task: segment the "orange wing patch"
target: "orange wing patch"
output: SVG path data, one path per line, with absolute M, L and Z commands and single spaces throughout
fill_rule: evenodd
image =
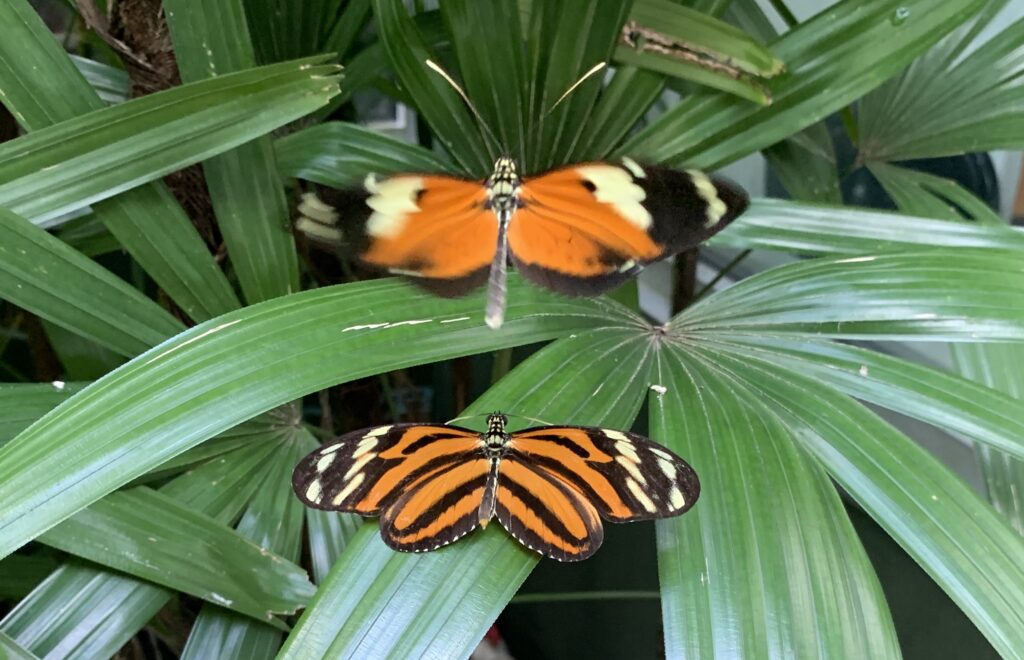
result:
M 404 424 L 366 429 L 346 434 L 304 458 L 293 472 L 293 488 L 303 503 L 315 508 L 356 513 L 366 516 L 377 515 L 407 489 L 451 466 L 457 465 L 478 454 L 482 445 L 479 434 L 456 427 Z
M 521 194 L 524 206 L 517 213 L 509 228 L 510 249 L 519 263 L 551 268 L 567 275 L 582 277 L 606 276 L 630 261 L 648 261 L 658 258 L 663 252 L 647 232 L 651 221 L 642 203 L 646 193 L 629 180 L 615 175 L 626 171 L 611 165 L 592 165 L 561 169 L 523 183 Z M 604 187 L 599 189 L 592 179 L 599 181 Z
M 473 282 L 458 287 L 459 291 L 446 291 L 442 283 L 439 293 L 457 296 L 482 282 L 496 250 L 498 227 L 493 212 L 485 208 L 488 192 L 480 183 L 440 176 L 424 176 L 402 175 L 378 181 L 368 177 L 366 205 L 371 212 L 365 223 L 366 248 L 359 255 L 366 263 L 408 276 L 430 280 L 460 280 L 472 278 Z
M 621 164 L 601 163 L 582 164 L 553 171 L 522 183 L 520 197 L 521 205 L 508 228 L 509 245 L 516 268 L 527 280 L 568 295 L 595 295 L 614 288 L 634 275 L 645 265 L 698 244 L 726 226 L 748 206 L 745 193 L 732 184 L 697 171 L 678 171 L 662 167 L 642 166 L 627 158 Z
M 678 515 L 689 509 L 698 499 L 700 488 L 696 473 L 687 463 L 673 453 L 641 436 L 627 432 L 589 427 L 538 427 L 513 434 L 508 447 L 531 463 L 573 486 L 587 496 L 606 520 L 621 522 Z
M 503 527 L 515 538 L 530 549 L 560 561 L 575 561 L 585 559 L 597 551 L 603 540 L 603 528 L 597 511 L 581 492 L 557 477 L 538 469 L 511 455 L 506 455 L 500 462 L 496 506 L 496 515 Z
M 381 534 L 386 544 L 395 550 L 416 552 L 435 549 L 453 542 L 479 526 L 478 510 L 483 499 L 489 461 L 478 453 L 478 457 L 456 465 L 440 469 L 418 481 L 384 511 L 381 517 Z

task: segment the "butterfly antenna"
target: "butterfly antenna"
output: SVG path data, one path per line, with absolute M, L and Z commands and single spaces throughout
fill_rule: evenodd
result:
M 538 129 L 536 133 L 542 140 L 544 137 L 544 124 L 545 118 L 553 112 L 561 102 L 567 98 L 587 80 L 592 76 L 607 67 L 607 61 L 602 61 L 592 67 L 570 86 L 566 90 L 548 109 L 541 114 L 538 124 Z
M 545 426 L 555 426 L 550 422 L 536 418 L 515 413 L 506 413 L 508 416 L 526 420 Z
M 462 416 L 449 420 L 446 424 L 450 425 L 456 422 L 483 417 L 487 417 L 486 416 L 491 413 L 481 413 L 477 414 L 467 415 Z
M 568 88 L 545 113 L 545 115 L 549 114 L 563 101 L 569 96 L 581 85 L 588 79 L 595 74 L 604 69 L 607 65 L 607 61 L 602 61 L 594 66 Z
M 490 128 L 462 88 L 440 65 L 429 59 L 424 61 L 428 67 L 441 76 L 459 95 L 477 120 L 481 130 L 492 142 L 499 154 L 503 154 L 507 151 L 501 146 L 501 142 Z

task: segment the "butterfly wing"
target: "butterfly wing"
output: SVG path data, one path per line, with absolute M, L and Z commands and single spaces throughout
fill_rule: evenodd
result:
M 494 213 L 486 207 L 487 191 L 483 183 L 444 176 L 404 174 L 382 179 L 370 175 L 360 190 L 320 189 L 319 196 L 327 210 L 317 209 L 319 215 L 335 213 L 343 233 L 352 239 L 361 260 L 372 266 L 405 276 L 437 295 L 448 296 L 464 295 L 486 281 L 488 270 L 497 248 L 498 226 Z
M 514 451 L 510 451 L 500 460 L 495 514 L 504 528 L 523 545 L 545 556 L 561 561 L 577 561 L 591 556 L 600 546 L 603 540 L 603 528 L 597 509 L 580 490 L 556 475 L 535 467 L 530 460 Z
M 351 512 L 367 516 L 377 515 L 425 479 L 451 469 L 480 455 L 483 444 L 479 433 L 453 426 L 437 425 L 401 424 L 364 429 L 345 434 L 308 455 L 299 462 L 293 473 L 293 487 L 298 497 L 307 505 L 318 509 Z
M 538 427 L 513 433 L 509 448 L 531 465 L 569 484 L 583 494 L 606 520 L 621 522 L 681 515 L 694 505 L 699 495 L 700 487 L 696 473 L 685 461 L 667 449 L 639 435 L 615 430 L 592 427 Z
M 524 277 L 540 285 L 568 295 L 595 295 L 611 289 L 635 275 L 643 266 L 697 245 L 722 229 L 746 209 L 749 200 L 744 192 L 733 184 L 695 170 L 681 171 L 655 166 L 642 166 L 628 158 L 620 164 L 598 163 L 575 165 L 523 181 L 520 193 L 521 205 L 509 226 L 508 239 L 514 265 Z
M 381 535 L 388 546 L 398 551 L 417 552 L 433 550 L 451 543 L 472 531 L 480 524 L 479 508 L 483 500 L 490 462 L 482 453 L 477 452 L 473 458 L 466 458 L 425 475 L 410 485 L 403 494 L 385 508 L 381 517 Z

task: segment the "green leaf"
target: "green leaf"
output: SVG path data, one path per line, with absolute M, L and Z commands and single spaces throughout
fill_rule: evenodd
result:
M 990 388 L 953 375 L 870 350 L 833 342 L 812 342 L 767 336 L 734 338 L 724 335 L 708 340 L 716 346 L 721 342 L 729 344 L 728 350 L 778 365 L 817 379 L 849 395 L 923 421 L 1024 458 L 1024 409 L 1015 398 Z
M 712 244 L 731 247 L 768 249 L 806 255 L 857 255 L 930 246 L 945 248 L 999 248 L 1024 250 L 1024 232 L 1006 227 L 923 218 L 881 211 L 873 211 L 835 206 L 818 206 L 766 199 L 753 200 L 750 209 L 712 240 Z
M 791 429 L 792 435 L 825 466 L 832 477 L 918 562 L 971 619 L 1000 654 L 1011 656 L 1024 646 L 1024 568 L 1018 558 L 1024 555 L 1024 541 L 985 503 L 971 489 L 930 454 L 861 405 L 814 380 L 747 357 L 738 360 L 717 349 L 706 355 L 722 370 L 753 389 L 757 397 L 771 404 Z
M 763 152 L 772 169 L 793 199 L 805 201 L 841 205 L 842 199 L 835 150 L 826 122 L 819 122 L 777 144 L 771 146 Z
M 187 593 L 264 621 L 272 621 L 274 614 L 290 614 L 304 604 L 315 590 L 301 568 L 279 556 L 271 553 L 207 516 L 193 512 L 170 497 L 144 487 L 110 494 L 42 535 L 40 541 L 70 553 L 167 587 Z
M 525 50 L 516 0 L 492 0 L 488 2 L 478 2 L 474 0 L 448 0 L 439 6 L 455 52 L 465 90 L 491 130 L 495 132 L 502 152 L 524 155 L 526 150 L 528 111 Z M 487 35 L 486 40 L 478 37 L 482 34 Z
M 56 238 L 13 213 L 0 208 L 0 296 L 42 317 L 126 356 L 132 356 L 142 352 L 181 330 L 184 326 L 150 299 L 91 260 L 76 252 Z
M 172 592 L 127 576 L 100 570 L 78 562 L 71 562 L 60 567 L 28 597 L 20 602 L 0 623 L 0 631 L 41 656 L 83 659 L 111 657 L 140 629 L 149 621 L 172 596 Z
M 371 11 L 371 0 L 349 0 L 345 5 L 340 14 L 337 18 L 333 27 L 327 35 L 323 43 L 322 52 L 334 52 L 344 59 L 364 28 Z
M 0 557 L 118 487 L 206 439 L 268 409 L 336 383 L 417 364 L 544 340 L 576 329 L 616 322 L 624 313 L 600 300 L 565 300 L 510 279 L 508 321 L 501 331 L 491 331 L 482 322 L 483 301 L 480 294 L 456 300 L 440 300 L 395 280 L 380 280 L 308 291 L 245 308 L 186 331 L 93 384 L 0 449 L 0 499 L 6 506 L 0 513 Z
M 124 102 L 129 98 L 130 90 L 130 78 L 126 71 L 82 57 L 71 55 L 70 58 L 78 70 L 89 84 L 96 92 L 102 101 L 109 104 Z
M 436 173 L 451 170 L 450 164 L 424 148 L 394 139 L 375 131 L 345 122 L 328 122 L 290 134 L 276 141 L 275 147 L 281 171 L 284 175 L 339 188 L 361 185 L 368 173 L 383 175 L 402 172 Z
M 665 87 L 664 76 L 630 66 L 618 66 L 608 85 L 603 89 L 581 137 L 580 148 L 577 152 L 580 161 L 603 160 L 637 123 L 661 94 Z
M 307 431 L 295 429 L 292 433 L 283 433 L 277 449 L 270 459 L 270 467 L 237 527 L 238 532 L 256 542 L 262 548 L 295 563 L 299 560 L 304 507 L 291 491 L 291 473 L 301 457 L 316 448 L 318 444 Z M 281 644 L 282 635 L 279 630 L 212 605 L 205 605 L 189 635 L 188 641 L 182 654 L 183 658 L 209 658 L 236 655 L 247 658 L 272 658 Z
M 297 257 L 283 185 L 274 160 L 271 138 L 265 135 L 203 162 L 203 169 L 220 230 L 224 238 L 230 260 L 246 299 L 250 303 L 262 301 L 299 290 Z M 255 67 L 256 61 L 241 0 L 213 3 L 197 3 L 186 0 L 166 0 L 164 7 L 178 65 L 183 82 L 196 82 Z M 325 104 L 329 96 L 322 96 L 316 107 Z M 318 30 L 322 24 L 318 21 L 311 26 Z
M 57 655 L 87 659 L 111 656 L 144 626 L 173 597 L 173 592 L 149 582 L 91 565 L 81 565 L 73 562 L 58 569 L 43 585 L 22 601 L 0 627 L 43 655 L 55 648 L 63 651 Z M 269 443 L 256 444 L 209 462 L 177 478 L 161 489 L 161 493 L 175 498 L 191 510 L 204 513 L 225 524 L 235 520 L 252 496 L 266 469 L 267 459 L 275 446 Z
M 101 255 L 122 250 L 122 246 L 117 239 L 94 213 L 65 222 L 56 230 L 55 235 L 61 240 L 77 251 L 89 257 L 94 258 Z
M 899 658 L 899 647 L 883 594 L 873 570 L 831 481 L 806 451 L 792 443 L 787 426 L 748 389 L 680 346 L 664 345 L 653 380 L 665 389 L 650 398 L 651 433 L 694 465 L 704 488 L 693 511 L 682 517 L 657 522 L 665 653 L 668 658 L 791 657 Z
M 318 586 L 326 579 L 331 568 L 337 561 L 361 525 L 362 519 L 357 515 L 328 512 L 307 508 L 306 517 L 309 541 L 309 551 L 314 581 Z
M 0 445 L 4 444 L 45 414 L 84 387 L 86 383 L 66 383 L 58 381 L 52 383 L 0 383 Z
M 527 129 L 530 137 L 526 157 L 519 159 L 526 174 L 574 161 L 576 152 L 585 148 L 584 130 L 601 88 L 600 75 L 593 76 L 578 87 L 555 108 L 554 104 L 585 74 L 598 64 L 610 60 L 633 1 L 609 0 L 544 0 L 535 2 L 527 25 L 529 102 L 531 123 Z
M 972 219 L 982 224 L 1004 227 L 1006 223 L 988 205 L 955 181 L 934 175 L 883 163 L 869 163 L 868 168 L 900 209 L 920 216 L 950 220 Z
M 162 183 L 152 183 L 93 206 L 94 212 L 125 249 L 191 318 L 201 321 L 239 307 L 237 298 L 188 217 Z M 26 130 L 37 130 L 103 107 L 104 103 L 76 69 L 40 18 L 26 0 L 11 0 L 0 5 L 0 25 L 4 25 L 4 38 L 0 40 L 0 99 Z
M 430 124 L 436 137 L 464 172 L 482 179 L 489 174 L 493 162 L 476 122 L 459 96 L 443 78 L 425 65 L 427 58 L 437 61 L 400 0 L 373 0 L 374 12 L 382 43 L 402 86 L 416 101 L 418 110 Z
M 947 250 L 937 249 L 842 258 L 820 258 L 778 267 L 753 276 L 692 306 L 671 322 L 682 333 L 780 334 L 809 337 L 980 341 L 1024 339 L 1024 271 L 1020 266 L 1020 252 L 963 248 L 957 251 L 956 261 L 951 261 Z
M 788 32 L 770 47 L 774 55 L 786 63 L 787 72 L 766 83 L 774 101 L 770 107 L 759 107 L 737 103 L 732 96 L 707 91 L 692 95 L 625 143 L 616 152 L 651 161 L 712 169 L 775 143 L 819 121 L 881 84 L 976 11 L 984 0 L 969 0 L 937 6 L 930 0 L 878 0 L 867 4 L 861 0 L 843 0 Z M 910 13 L 907 21 L 896 20 L 897 11 Z
M 495 524 L 439 551 L 422 554 L 394 553 L 383 544 L 375 523 L 365 523 L 346 548 L 286 642 L 278 658 L 335 657 L 467 657 L 540 557 L 522 547 Z M 634 329 L 610 328 L 578 333 L 553 343 L 516 368 L 465 411 L 468 415 L 500 409 L 565 423 L 597 424 L 627 429 L 640 408 L 648 380 L 650 341 Z
M 337 89 L 332 67 L 301 61 L 254 69 L 163 91 L 56 124 L 0 145 L 0 205 L 39 221 L 114 195 L 221 152 L 263 134 L 324 104 Z
M 759 76 L 773 77 L 784 69 L 783 62 L 741 30 L 710 15 L 667 0 L 636 0 L 624 30 L 635 43 L 630 45 L 621 37 L 615 52 L 616 62 L 654 71 L 708 86 L 762 104 L 772 102 L 766 91 L 754 78 Z
M 14 554 L 0 561 L 0 601 L 19 599 L 31 592 L 41 582 L 57 567 L 57 562 L 53 557 L 42 554 Z
M 34 660 L 38 657 L 31 653 L 16 643 L 13 639 L 0 632 L 0 651 L 3 651 L 4 657 L 10 660 Z
M 863 161 L 901 160 L 942 156 L 996 149 L 1019 149 L 1024 142 L 1024 121 L 1021 117 L 1024 94 L 1020 81 L 1024 68 L 1019 51 L 1024 20 L 1019 20 L 963 57 L 963 53 L 988 21 L 980 20 L 974 23 L 965 23 L 964 28 L 909 68 L 900 76 L 864 99 L 859 112 L 861 144 L 859 158 Z M 996 10 L 1003 2 L 990 2 L 985 9 Z M 981 17 L 989 20 L 993 12 L 989 11 Z
M 391 63 L 382 42 L 378 39 L 360 50 L 350 61 L 346 62 L 344 70 L 344 82 L 341 86 L 341 93 L 331 99 L 327 106 L 314 113 L 314 117 L 323 118 L 333 115 L 335 111 L 351 98 L 354 93 L 362 90 L 383 79 L 391 79 L 390 68 Z M 439 11 L 434 10 L 416 14 L 412 19 L 429 52 L 444 48 L 451 44 Z
M 957 370 L 967 378 L 1003 392 L 1015 399 L 1014 410 L 1018 410 L 1024 395 L 1024 344 L 995 344 L 952 345 L 951 349 Z M 974 446 L 985 483 L 988 499 L 1020 535 L 1024 535 L 1024 461 L 990 447 L 981 444 Z
M 126 361 L 125 357 L 80 335 L 43 319 L 42 324 L 46 337 L 64 369 L 62 375 L 65 379 L 79 381 L 92 381 L 115 369 Z

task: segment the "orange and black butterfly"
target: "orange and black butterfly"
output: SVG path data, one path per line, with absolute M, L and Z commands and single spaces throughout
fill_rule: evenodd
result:
M 462 296 L 488 281 L 488 298 L 485 319 L 490 328 L 500 327 L 504 319 L 506 269 L 509 258 L 521 276 L 533 283 L 569 296 L 592 296 L 614 289 L 649 264 L 699 244 L 721 230 L 745 210 L 750 200 L 739 186 L 696 170 L 678 170 L 639 163 L 632 159 L 578 164 L 522 178 L 512 157 L 498 157 L 491 175 L 485 182 L 434 174 L 399 174 L 384 178 L 368 175 L 360 190 L 319 189 L 319 198 L 309 196 L 301 207 L 300 226 L 330 233 L 338 230 L 323 226 L 326 219 L 344 222 L 342 233 L 365 263 L 409 278 L 435 294 L 447 297 Z M 446 78 L 480 118 L 460 87 L 429 60 L 428 64 Z
M 497 412 L 488 416 L 488 431 L 481 433 L 451 425 L 400 424 L 350 432 L 303 458 L 293 473 L 293 488 L 308 507 L 379 517 L 382 540 L 396 551 L 425 552 L 450 544 L 496 517 L 503 527 L 523 545 L 543 555 L 563 562 L 589 558 L 603 541 L 602 519 L 619 522 L 677 516 L 692 508 L 701 490 L 696 473 L 687 463 L 667 449 L 637 434 L 594 427 L 572 426 L 544 426 L 506 433 L 507 417 Z

